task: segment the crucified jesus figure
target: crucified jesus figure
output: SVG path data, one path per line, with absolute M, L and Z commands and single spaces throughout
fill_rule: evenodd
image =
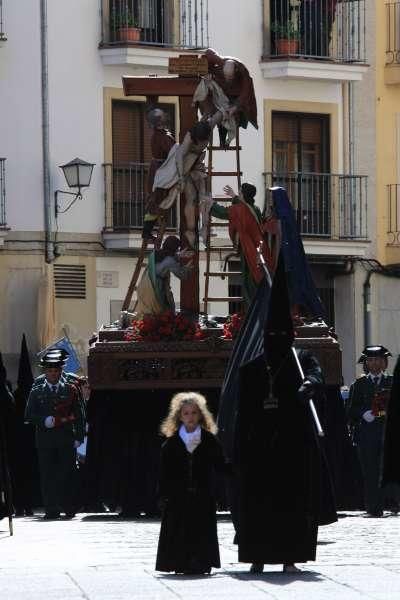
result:
M 157 170 L 154 177 L 153 189 L 146 206 L 145 223 L 143 230 L 143 238 L 151 241 L 155 241 L 151 233 L 153 227 L 158 217 L 165 216 L 167 212 L 175 203 L 180 193 L 184 193 L 186 202 L 184 207 L 185 225 L 184 235 L 189 248 L 196 248 L 196 222 L 197 216 L 196 205 L 209 199 L 206 188 L 206 180 L 207 176 L 204 163 L 205 151 L 211 139 L 213 128 L 222 121 L 223 115 L 219 110 L 208 119 L 198 122 L 187 132 L 181 144 L 175 144 L 171 149 L 166 159 Z

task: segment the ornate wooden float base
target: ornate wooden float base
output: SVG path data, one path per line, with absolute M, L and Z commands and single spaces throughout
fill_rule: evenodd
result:
M 216 336 L 215 330 L 207 339 L 199 341 L 149 342 L 129 342 L 123 340 L 124 330 L 107 328 L 99 331 L 99 341 L 90 348 L 88 360 L 88 371 L 91 387 L 96 390 L 175 389 L 204 389 L 221 388 L 225 371 L 234 343 Z M 337 340 L 332 337 L 325 325 L 313 324 L 297 327 L 296 332 L 295 347 L 311 350 L 320 361 L 327 385 L 341 385 L 341 352 Z

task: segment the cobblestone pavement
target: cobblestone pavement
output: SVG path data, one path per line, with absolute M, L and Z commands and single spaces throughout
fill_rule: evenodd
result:
M 80 515 L 71 521 L 42 522 L 39 517 L 15 519 L 15 537 L 8 537 L 6 520 L 0 521 L 0 600 L 79 600 L 129 600 L 133 599 L 166 600 L 180 598 L 195 600 L 235 600 L 241 598 L 248 600 L 289 599 L 325 600 L 400 599 L 400 517 L 385 516 L 381 519 L 365 519 L 358 513 L 346 513 L 336 524 L 320 528 L 317 562 L 303 565 L 303 571 L 295 575 L 283 575 L 277 566 L 267 566 L 263 575 L 248 574 L 248 565 L 238 564 L 236 548 L 232 543 L 233 529 L 230 521 L 222 520 L 218 524 L 221 550 L 222 569 L 214 571 L 211 577 L 182 576 L 155 573 L 154 566 L 159 528 L 159 522 L 145 520 L 123 521 L 112 515 Z

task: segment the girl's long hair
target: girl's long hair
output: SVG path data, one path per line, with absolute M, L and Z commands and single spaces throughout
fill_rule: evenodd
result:
M 217 433 L 217 426 L 212 415 L 208 409 L 206 399 L 202 394 L 194 392 L 182 392 L 174 395 L 171 401 L 168 414 L 164 421 L 162 422 L 160 430 L 166 437 L 170 437 L 174 435 L 181 425 L 181 419 L 180 417 L 183 406 L 193 404 L 197 406 L 200 412 L 200 426 L 204 429 L 214 434 Z

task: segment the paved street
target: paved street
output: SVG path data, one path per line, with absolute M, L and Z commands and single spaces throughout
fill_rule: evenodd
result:
M 236 550 L 232 542 L 232 524 L 224 519 L 219 522 L 222 568 L 209 577 L 191 577 L 155 573 L 154 568 L 159 522 L 143 520 L 137 521 L 122 521 L 113 515 L 80 515 L 71 521 L 41 522 L 38 517 L 15 519 L 15 534 L 13 538 L 8 537 L 6 520 L 0 521 L 0 600 L 41 600 L 45 597 L 49 599 L 124 600 L 133 599 L 166 600 L 178 598 L 232 600 L 243 598 L 247 600 L 288 599 L 347 600 L 376 599 L 400 599 L 400 518 L 390 516 L 380 519 L 364 519 L 357 513 L 349 513 L 334 525 L 321 528 L 317 562 L 303 567 L 303 572 L 297 575 L 283 575 L 277 567 L 267 566 L 264 575 L 249 575 L 247 565 L 238 564 Z

